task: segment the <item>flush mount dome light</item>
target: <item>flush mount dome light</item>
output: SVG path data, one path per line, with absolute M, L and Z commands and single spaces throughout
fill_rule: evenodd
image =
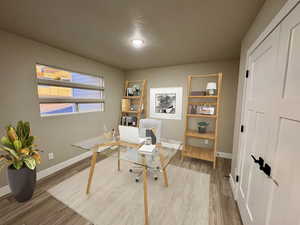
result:
M 132 40 L 132 45 L 136 48 L 140 48 L 144 45 L 144 41 L 139 39 L 136 39 Z

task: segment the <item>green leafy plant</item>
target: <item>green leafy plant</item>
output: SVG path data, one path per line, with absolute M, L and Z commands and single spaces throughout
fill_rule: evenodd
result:
M 6 129 L 6 135 L 1 138 L 1 145 L 0 150 L 5 153 L 0 156 L 0 168 L 6 165 L 11 166 L 18 170 L 26 166 L 33 171 L 38 163 L 39 165 L 41 161 L 40 152 L 36 147 L 36 145 L 34 145 L 34 141 L 35 137 L 31 135 L 30 124 L 27 122 L 19 121 L 16 127 L 9 125 Z
M 201 121 L 203 122 L 198 122 L 198 126 L 201 127 L 205 127 L 209 125 L 209 124 L 210 123 L 206 122 Z

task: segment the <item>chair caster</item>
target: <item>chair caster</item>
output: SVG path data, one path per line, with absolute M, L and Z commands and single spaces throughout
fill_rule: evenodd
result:
M 139 182 L 139 178 L 137 178 L 135 180 L 137 184 Z
M 155 182 L 157 179 L 158 181 L 158 177 L 154 177 Z
M 134 171 L 132 169 L 128 169 L 130 170 L 128 171 L 132 173 Z

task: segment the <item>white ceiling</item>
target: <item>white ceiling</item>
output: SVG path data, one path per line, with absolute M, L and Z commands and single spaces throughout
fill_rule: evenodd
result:
M 83 56 L 124 69 L 146 68 L 214 60 L 239 58 L 240 42 L 265 0 L 2 0 L 0 4 L 0 28 L 47 44 Z M 143 49 L 135 49 L 130 45 L 133 38 L 141 38 L 146 42 Z

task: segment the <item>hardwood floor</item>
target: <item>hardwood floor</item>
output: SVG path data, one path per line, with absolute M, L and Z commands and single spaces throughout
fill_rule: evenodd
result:
M 52 187 L 89 166 L 90 159 L 86 159 L 75 164 L 39 181 L 33 198 L 32 200 L 25 203 L 18 203 L 10 196 L 5 196 L 0 199 L 0 225 L 93 225 L 91 223 L 50 195 L 47 190 Z M 210 163 L 194 159 L 186 158 L 181 162 L 180 157 L 178 154 L 171 163 L 174 165 L 186 168 L 203 173 L 207 173 L 211 175 L 210 184 L 209 224 L 210 225 L 240 225 L 242 224 L 237 207 L 232 194 L 228 178 L 228 175 L 230 171 L 230 160 L 218 158 L 217 167 L 214 171 Z M 102 160 L 105 157 L 98 156 L 98 161 Z

